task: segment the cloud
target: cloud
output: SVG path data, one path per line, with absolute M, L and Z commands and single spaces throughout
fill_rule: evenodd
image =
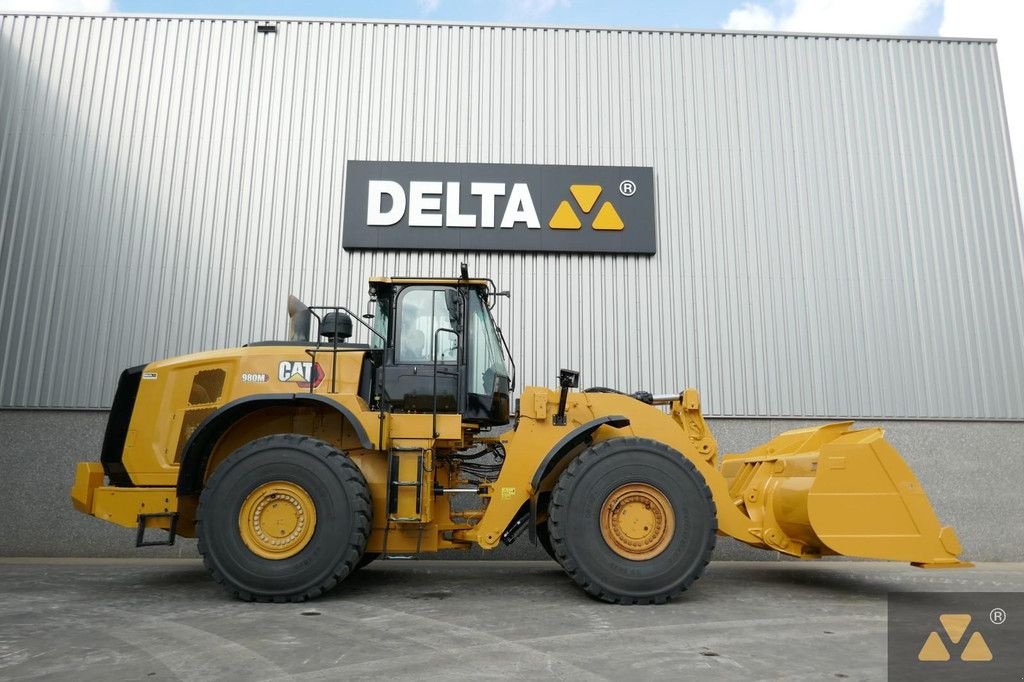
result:
M 0 11 L 33 13 L 38 12 L 48 12 L 68 14 L 76 14 L 109 13 L 115 11 L 113 0 L 0 0 Z
M 1024 82 L 1019 73 L 1019 65 L 1024 63 L 1024 3 L 995 0 L 946 0 L 939 32 L 943 36 L 996 38 L 1011 144 L 1015 152 L 1019 197 L 1024 197 L 1024 114 Z
M 723 27 L 732 30 L 746 30 L 763 31 L 778 30 L 778 17 L 770 10 L 760 5 L 749 3 L 731 11 Z
M 544 18 L 554 10 L 558 8 L 567 8 L 571 6 L 571 0 L 505 0 L 505 18 L 509 21 L 537 21 Z
M 730 13 L 723 27 L 731 30 L 780 31 L 823 33 L 903 34 L 917 30 L 929 10 L 942 5 L 942 19 L 938 34 L 950 37 L 996 37 L 1011 144 L 1015 152 L 1019 196 L 1024 198 L 1024 79 L 1018 76 L 1017 65 L 1024 64 L 1024 2 L 999 0 L 913 0 L 777 0 L 773 2 L 747 2 Z
M 763 31 L 767 30 L 801 32 L 864 34 L 902 34 L 917 26 L 926 16 L 929 9 L 937 4 L 937 0 L 792 0 L 788 2 L 777 2 L 771 5 L 751 2 L 731 11 L 724 25 L 726 29 Z
M 416 0 L 416 3 L 419 9 L 422 14 L 430 14 L 435 12 L 438 8 L 440 4 L 440 0 Z

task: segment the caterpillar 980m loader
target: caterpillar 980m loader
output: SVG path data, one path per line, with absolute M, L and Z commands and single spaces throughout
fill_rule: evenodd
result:
M 175 535 L 198 537 L 198 548 L 212 576 L 240 599 L 294 602 L 317 596 L 376 558 L 478 545 L 488 550 L 528 532 L 586 592 L 611 603 L 661 603 L 679 594 L 702 574 L 719 535 L 807 560 L 837 554 L 904 561 L 927 567 L 965 566 L 954 529 L 940 525 L 917 479 L 877 428 L 856 430 L 847 422 L 789 431 L 746 453 L 720 456 L 694 389 L 664 396 L 599 389 L 576 391 L 578 375 L 562 370 L 557 390 L 527 386 L 509 414 L 515 371 L 505 340 L 489 312 L 499 295 L 490 280 L 469 278 L 464 267 L 462 278 L 377 278 L 370 281 L 370 324 L 343 307 L 306 307 L 291 299 L 291 339 L 190 355 L 126 369 L 120 377 L 99 461 L 79 463 L 71 496 L 78 511 L 136 530 L 137 546 L 173 543 Z M 369 345 L 349 343 L 353 318 L 368 329 Z

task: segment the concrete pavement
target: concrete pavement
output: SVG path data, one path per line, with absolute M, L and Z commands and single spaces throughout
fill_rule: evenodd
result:
M 662 607 L 621 607 L 595 602 L 580 591 L 553 562 L 440 561 L 376 562 L 321 599 L 298 605 L 256 605 L 231 600 L 213 583 L 197 560 L 63 560 L 0 559 L 0 679 L 266 680 L 421 679 L 441 677 L 457 680 L 516 678 L 587 680 L 708 679 L 884 679 L 886 658 L 886 594 L 891 591 L 1024 591 L 1024 564 L 985 564 L 974 569 L 926 571 L 899 564 L 835 561 L 814 563 L 714 562 L 693 589 L 676 602 Z

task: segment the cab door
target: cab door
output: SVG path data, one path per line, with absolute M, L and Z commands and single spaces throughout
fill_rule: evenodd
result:
M 393 346 L 390 350 L 387 369 L 384 373 L 384 396 L 392 411 L 426 413 L 459 413 L 462 365 L 461 339 L 464 304 L 463 297 L 456 288 L 437 285 L 415 285 L 405 287 L 399 291 L 395 305 Z

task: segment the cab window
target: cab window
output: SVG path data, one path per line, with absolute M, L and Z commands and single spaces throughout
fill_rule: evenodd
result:
M 496 378 L 509 376 L 493 320 L 479 295 L 471 295 L 469 306 L 469 343 L 468 392 L 477 394 L 491 396 L 496 390 Z
M 372 323 L 372 327 L 376 333 L 370 334 L 370 347 L 373 349 L 381 349 L 384 347 L 389 323 L 388 299 L 378 299 L 375 304 Z
M 457 297 L 453 288 L 426 289 L 417 287 L 404 290 L 400 296 L 398 317 L 399 327 L 396 341 L 398 363 L 434 363 L 435 333 L 439 329 L 457 329 Z M 455 334 L 448 332 L 436 333 L 438 363 L 456 363 L 458 351 L 458 340 Z

